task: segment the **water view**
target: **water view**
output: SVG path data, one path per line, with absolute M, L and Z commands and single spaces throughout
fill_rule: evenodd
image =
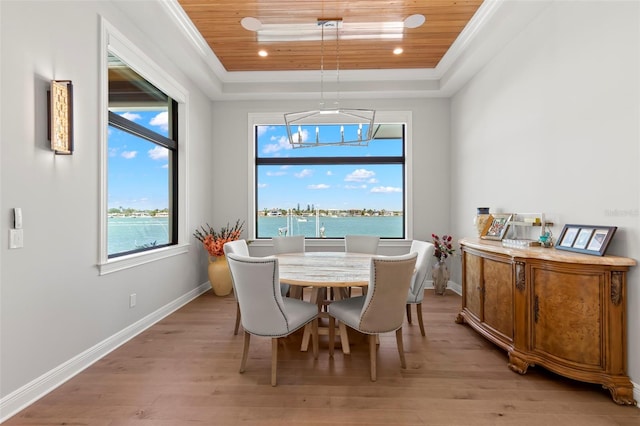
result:
M 168 244 L 169 240 L 169 230 L 168 217 L 163 217 L 144 215 L 140 214 L 135 216 L 109 217 L 108 222 L 108 254 L 120 253 L 156 245 Z
M 318 216 L 260 216 L 258 220 L 258 238 L 268 238 L 273 236 L 302 235 L 312 238 L 342 238 L 346 234 L 369 235 L 375 235 L 385 238 L 403 238 L 403 216 Z
M 281 216 L 258 216 L 258 238 L 269 238 L 275 236 L 303 235 L 309 238 L 342 238 L 345 234 L 375 235 L 385 238 L 403 238 L 403 216 L 317 216 L 283 215 Z M 108 217 L 108 254 L 127 252 L 146 247 L 167 244 L 169 240 L 169 230 L 168 217 L 139 214 L 132 216 Z

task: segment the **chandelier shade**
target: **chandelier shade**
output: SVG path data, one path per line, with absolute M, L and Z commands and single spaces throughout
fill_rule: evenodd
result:
M 300 148 L 327 145 L 367 146 L 373 135 L 375 114 L 375 110 L 357 109 L 343 109 L 321 110 L 295 112 L 284 114 L 289 141 L 293 148 Z
M 335 146 L 343 145 L 354 146 L 367 146 L 373 135 L 375 116 L 375 110 L 367 109 L 361 109 L 339 108 L 339 30 L 343 21 L 339 18 L 335 19 L 318 19 L 317 25 L 321 27 L 321 43 L 322 49 L 320 69 L 321 73 L 321 95 L 320 108 L 313 110 L 285 113 L 284 118 L 290 144 L 293 148 L 315 147 L 324 145 Z M 324 91 L 324 28 L 335 28 L 336 52 L 336 75 L 338 91 L 338 99 L 334 102 L 335 108 L 329 109 L 325 108 Z

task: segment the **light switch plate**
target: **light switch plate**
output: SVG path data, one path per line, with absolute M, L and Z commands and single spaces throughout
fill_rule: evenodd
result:
M 24 244 L 23 231 L 22 229 L 10 229 L 9 232 L 9 248 L 11 249 L 22 248 Z

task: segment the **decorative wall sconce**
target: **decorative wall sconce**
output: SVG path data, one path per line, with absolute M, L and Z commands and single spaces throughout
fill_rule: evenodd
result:
M 48 92 L 49 97 L 48 108 L 48 137 L 51 142 L 51 148 L 55 154 L 64 154 L 69 155 L 73 153 L 73 86 L 71 80 L 52 80 L 50 89 Z

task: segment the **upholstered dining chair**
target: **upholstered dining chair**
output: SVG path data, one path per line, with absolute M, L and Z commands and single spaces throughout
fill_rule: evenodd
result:
M 272 386 L 276 386 L 277 368 L 278 338 L 287 336 L 309 323 L 312 322 L 312 340 L 314 359 L 318 358 L 318 335 L 317 306 L 308 302 L 282 296 L 280 289 L 278 261 L 275 257 L 249 257 L 230 253 L 227 257 L 232 277 L 234 289 L 240 308 L 242 325 L 244 329 L 244 342 L 243 353 L 239 372 L 244 373 L 248 356 L 251 335 L 268 337 L 272 338 L 271 381 Z
M 329 320 L 329 354 L 333 357 L 335 333 L 335 319 L 341 321 L 346 325 L 359 332 L 369 335 L 370 371 L 371 381 L 377 381 L 377 334 L 395 331 L 396 335 L 396 340 L 402 368 L 406 368 L 402 337 L 402 326 L 404 319 L 404 308 L 407 294 L 413 275 L 418 254 L 416 252 L 398 256 L 377 256 L 372 258 L 369 285 L 369 289 L 366 295 L 335 301 L 328 306 Z
M 409 253 L 417 253 L 417 257 L 415 269 L 411 284 L 409 290 L 406 303 L 406 311 L 408 323 L 412 324 L 411 311 L 410 305 L 416 305 L 416 310 L 417 318 L 422 336 L 425 336 L 425 333 L 422 314 L 422 303 L 424 296 L 424 290 L 428 274 L 429 266 L 433 257 L 435 246 L 431 243 L 413 239 Z
M 345 235 L 345 252 L 351 252 L 371 254 L 377 254 L 378 247 L 380 238 L 378 236 L 360 235 Z
M 237 254 L 243 256 L 250 256 L 246 240 L 242 239 L 241 240 L 229 241 L 223 245 L 223 250 L 226 256 L 232 253 Z M 234 335 L 237 335 L 240 323 L 240 307 L 237 302 L 236 313 L 236 317 L 234 331 Z M 237 295 L 236 298 L 237 301 Z
M 305 252 L 305 235 L 294 235 L 296 236 L 276 237 L 272 237 L 273 246 L 276 253 L 300 253 Z
M 276 254 L 289 253 L 301 253 L 305 252 L 305 235 L 297 235 L 295 236 L 290 236 L 272 237 L 273 246 Z M 281 294 L 285 295 L 290 291 L 292 297 L 298 298 L 302 298 L 302 287 L 296 286 L 292 290 L 288 284 L 281 284 L 283 293 Z

